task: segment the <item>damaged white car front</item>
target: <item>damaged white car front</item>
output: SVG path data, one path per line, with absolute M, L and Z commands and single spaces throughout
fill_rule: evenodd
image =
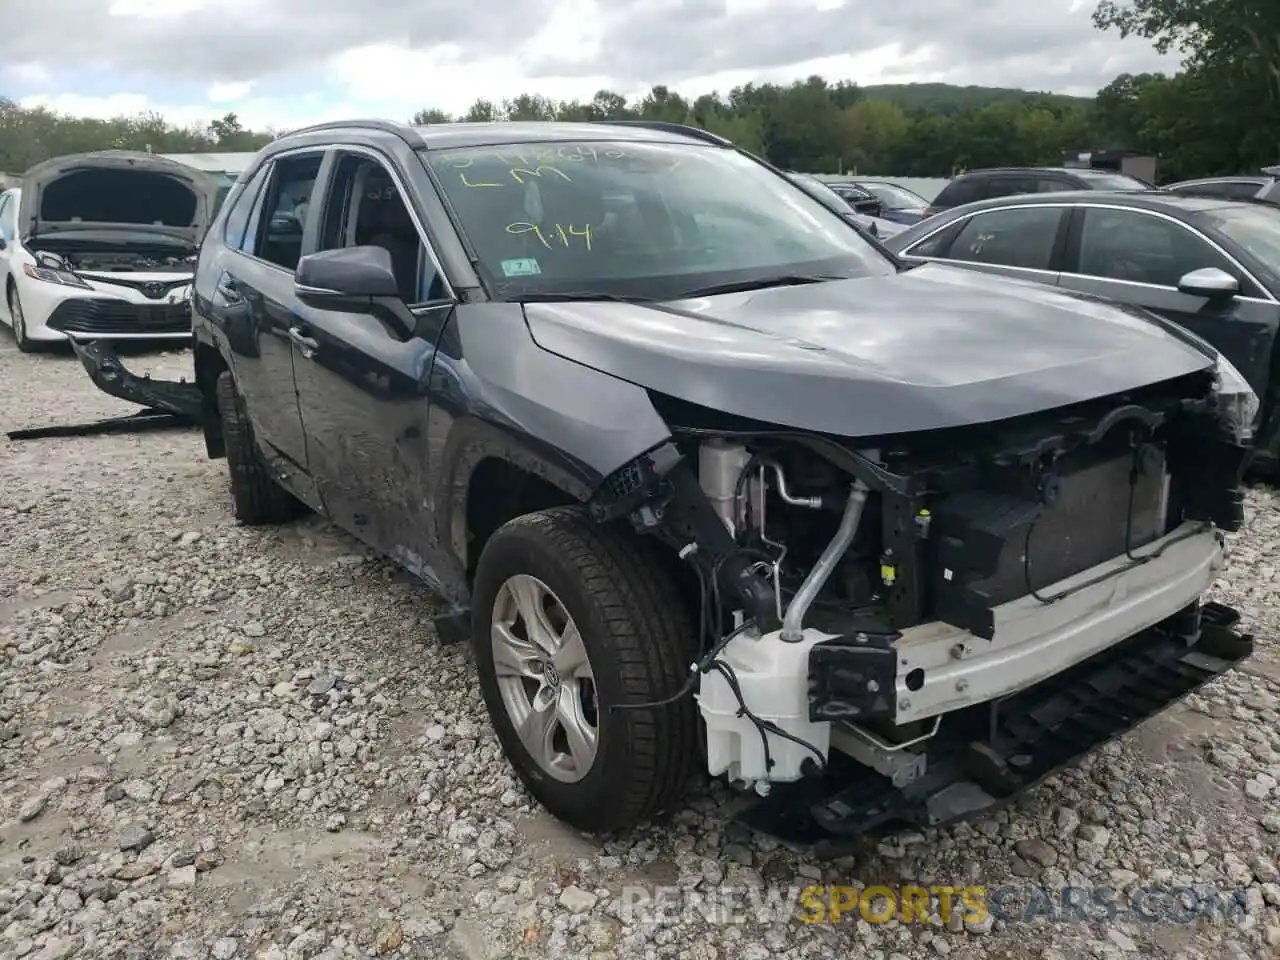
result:
M 23 174 L 21 186 L 5 193 L 0 215 L 13 225 L 0 250 L 0 269 L 5 288 L 0 317 L 10 325 L 21 350 L 64 340 L 188 339 L 190 335 L 190 289 L 199 244 L 215 207 L 217 184 L 209 175 L 177 162 L 145 153 L 112 150 L 61 157 L 37 165 Z

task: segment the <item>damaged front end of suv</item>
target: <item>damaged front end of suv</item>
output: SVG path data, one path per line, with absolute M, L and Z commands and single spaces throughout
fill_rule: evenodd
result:
M 853 838 L 897 824 L 943 825 L 989 809 L 1173 703 L 1250 655 L 1253 639 L 1236 631 L 1236 611 L 1201 599 L 1223 566 L 1224 533 L 1242 525 L 1241 481 L 1258 401 L 1224 359 L 1215 365 L 1133 390 L 997 422 L 851 439 L 730 416 L 655 392 L 650 397 L 672 431 L 672 440 L 612 476 L 592 505 L 598 521 L 627 517 L 637 531 L 658 536 L 695 568 L 704 599 L 701 652 L 688 680 L 705 725 L 707 769 L 761 795 L 741 819 L 756 829 L 838 853 Z

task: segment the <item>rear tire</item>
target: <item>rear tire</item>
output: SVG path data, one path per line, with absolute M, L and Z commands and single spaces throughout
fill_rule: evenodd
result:
M 686 681 L 695 652 L 695 634 L 680 595 L 667 573 L 625 537 L 595 525 L 579 507 L 560 507 L 520 517 L 505 524 L 489 539 L 479 560 L 473 593 L 473 644 L 481 690 L 504 752 L 527 789 L 551 814 L 578 829 L 594 834 L 626 829 L 671 809 L 680 800 L 699 754 L 696 704 L 691 695 L 652 709 L 611 710 L 612 705 L 647 703 L 672 697 Z M 574 657 L 548 653 L 531 643 L 518 596 L 550 598 L 539 606 L 546 624 L 568 624 L 554 633 L 581 637 L 582 668 L 567 669 Z M 510 701 L 533 689 L 526 702 L 532 708 L 544 694 L 555 717 L 523 740 L 517 728 L 532 730 L 537 725 L 514 716 Z M 580 726 L 584 718 L 595 733 L 586 750 Z M 578 696 L 589 687 L 590 703 Z
M 223 371 L 217 378 L 215 386 L 216 399 L 226 451 L 234 515 L 241 523 L 252 526 L 282 524 L 300 516 L 302 505 L 272 478 L 255 444 L 250 423 L 230 371 Z

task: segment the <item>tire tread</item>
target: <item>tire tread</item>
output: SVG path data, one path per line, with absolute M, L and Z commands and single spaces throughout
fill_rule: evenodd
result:
M 222 371 L 215 382 L 216 402 L 222 424 L 235 518 L 248 526 L 281 524 L 296 518 L 299 513 L 299 502 L 271 477 L 256 447 L 247 415 L 230 371 Z
M 675 693 L 686 680 L 690 664 L 695 658 L 695 635 L 684 604 L 671 578 L 635 540 L 595 524 L 580 507 L 559 507 L 519 517 L 507 523 L 493 538 L 516 536 L 539 540 L 576 573 L 586 594 L 593 598 L 602 616 L 606 635 L 599 640 L 614 654 L 622 686 L 624 702 L 639 703 L 665 699 Z M 696 704 L 690 695 L 668 706 L 627 711 L 631 759 L 628 781 L 617 789 L 616 803 L 598 804 L 589 829 L 599 832 L 626 828 L 668 811 L 681 797 L 698 756 Z

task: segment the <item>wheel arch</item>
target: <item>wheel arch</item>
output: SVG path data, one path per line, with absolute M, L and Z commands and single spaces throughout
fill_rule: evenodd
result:
M 469 595 L 477 561 L 489 537 L 506 522 L 520 515 L 554 507 L 586 503 L 603 478 L 566 454 L 488 422 L 468 419 L 455 421 L 441 455 L 441 469 L 436 472 L 435 496 L 437 533 L 453 568 L 447 585 L 460 594 Z

